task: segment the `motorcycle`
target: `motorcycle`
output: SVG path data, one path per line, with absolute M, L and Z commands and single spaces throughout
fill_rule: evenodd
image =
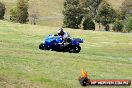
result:
M 61 52 L 77 53 L 79 53 L 81 50 L 80 43 L 83 43 L 84 42 L 82 38 L 66 38 L 64 43 L 64 41 L 62 37 L 63 36 L 52 35 L 48 35 L 44 40 L 39 46 L 39 49 L 42 50 L 49 50 Z

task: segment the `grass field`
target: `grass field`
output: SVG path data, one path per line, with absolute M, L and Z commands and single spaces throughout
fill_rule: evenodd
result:
M 54 26 L 62 26 L 62 22 L 63 18 L 62 20 L 63 14 L 62 16 L 63 4 L 64 0 L 30 0 L 29 3 L 29 19 L 31 19 L 31 16 L 31 15 L 35 13 L 36 14 L 38 18 L 37 20 L 37 24 L 41 25 L 45 25 L 49 26 L 49 25 L 53 27 Z M 15 7 L 16 7 L 16 4 L 17 0 L 0 0 L 1 2 L 5 3 L 6 7 L 6 10 L 5 17 L 8 21 L 9 20 L 10 14 L 10 10 Z M 31 23 L 31 20 L 30 21 L 29 23 Z
M 81 74 L 81 69 L 84 67 L 89 73 L 89 77 L 92 79 L 128 79 L 132 80 L 132 34 L 116 33 L 110 32 L 90 31 L 86 31 L 70 29 L 65 29 L 66 31 L 70 33 L 72 37 L 79 37 L 84 38 L 85 42 L 85 43 L 81 45 L 82 47 L 82 51 L 78 54 L 63 53 L 59 52 L 46 51 L 42 51 L 38 49 L 38 46 L 42 41 L 45 36 L 49 34 L 56 33 L 56 32 L 58 28 L 56 27 L 40 26 L 34 26 L 26 24 L 25 25 L 17 24 L 12 23 L 4 21 L 0 21 L 0 88 L 82 88 L 79 83 L 78 78 Z M 117 88 L 115 87 L 92 87 L 93 88 Z M 125 88 L 127 87 L 117 87 L 118 88 Z M 132 88 L 132 86 L 128 87 L 127 88 Z

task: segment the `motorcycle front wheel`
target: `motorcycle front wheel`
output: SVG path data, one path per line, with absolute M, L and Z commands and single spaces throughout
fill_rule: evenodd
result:
M 39 49 L 42 50 L 50 50 L 50 48 L 49 47 L 45 47 L 45 46 L 42 42 L 39 46 Z

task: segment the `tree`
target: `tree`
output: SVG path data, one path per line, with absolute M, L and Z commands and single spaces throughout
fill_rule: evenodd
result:
M 79 4 L 79 0 L 65 0 L 64 4 L 64 8 L 63 13 L 64 17 L 63 21 L 64 27 L 74 28 L 78 29 L 76 28 L 80 28 L 80 26 L 83 16 L 83 10 L 80 6 Z
M 95 30 L 95 24 L 91 18 L 92 17 L 87 16 L 89 17 L 86 17 L 83 23 L 83 29 L 86 30 Z
M 39 15 L 37 10 L 32 10 L 30 14 L 31 19 L 30 17 L 31 23 L 31 24 L 36 25 L 37 23 L 37 19 L 39 19 Z
M 119 32 L 122 32 L 122 30 L 124 26 L 121 21 L 116 21 L 114 24 L 113 29 L 112 27 L 113 31 Z
M 38 18 L 37 12 L 38 13 L 37 11 L 33 11 L 31 15 L 31 24 L 36 25 L 36 22 Z
M 80 3 L 82 7 L 87 8 L 89 9 L 90 13 L 91 13 L 93 18 L 96 18 L 99 5 L 101 4 L 102 0 L 80 0 Z
M 0 2 L 0 19 L 4 20 L 2 19 L 4 19 L 5 11 L 6 9 L 4 4 Z
M 26 0 L 18 0 L 17 5 L 17 13 L 16 22 L 22 23 L 26 23 L 28 20 L 28 0 L 24 1 Z
M 38 21 L 36 20 L 38 20 L 40 16 L 38 8 L 36 8 L 36 3 L 33 3 L 37 1 L 36 0 L 33 0 L 29 2 L 30 8 L 29 9 L 29 13 L 30 19 L 29 19 L 31 24 L 36 25 Z
M 104 26 L 106 31 L 107 31 L 111 30 L 109 28 L 109 24 L 114 23 L 114 22 L 116 18 L 116 14 L 115 10 L 106 2 L 104 0 L 102 4 L 101 2 L 100 8 L 99 6 L 98 14 L 96 18 L 96 22 L 99 23 L 100 23 Z

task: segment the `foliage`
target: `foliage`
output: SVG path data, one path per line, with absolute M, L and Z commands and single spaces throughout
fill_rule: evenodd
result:
M 86 30 L 95 30 L 95 24 L 91 18 L 89 17 L 88 17 L 84 20 L 83 25 L 83 29 Z
M 82 11 L 81 8 L 76 8 L 76 6 L 72 6 L 68 7 L 66 10 L 65 8 L 65 12 L 62 13 L 65 15 L 64 22 L 65 27 L 74 28 L 79 28 L 83 17 L 81 11 Z
M 101 3 L 100 8 L 99 6 L 98 14 L 96 18 L 96 22 L 101 23 L 104 27 L 105 25 L 105 30 L 108 31 L 109 31 L 109 24 L 114 23 L 114 22 L 116 18 L 116 14 L 115 10 L 111 7 L 111 5 L 104 1 L 105 2 Z
M 14 8 L 10 10 L 10 19 L 12 22 L 16 22 L 17 12 L 17 8 Z
M 89 9 L 90 13 L 91 13 L 93 18 L 95 18 L 96 17 L 98 8 L 102 1 L 103 0 L 80 0 L 80 3 L 82 7 L 87 8 Z
M 29 9 L 28 5 L 28 1 L 22 0 L 18 0 L 17 5 L 17 13 L 16 22 L 22 23 L 26 23 L 28 20 L 28 7 Z
M 5 12 L 6 8 L 4 4 L 0 2 L 0 19 L 4 19 Z
M 129 18 L 127 21 L 126 26 L 127 33 L 128 32 L 132 31 L 132 16 L 130 17 Z
M 80 25 L 83 17 L 82 12 L 83 14 L 83 10 L 81 7 L 80 9 L 79 2 L 78 0 L 71 0 L 73 1 L 69 0 L 66 0 L 64 4 L 64 8 L 63 13 L 64 17 L 63 24 L 64 22 L 64 27 L 75 28 L 80 28 Z
M 113 31 L 119 32 L 122 32 L 122 30 L 124 26 L 121 21 L 116 21 L 114 24 L 113 29 L 112 27 Z
M 79 0 L 65 0 L 64 4 L 64 8 L 67 8 L 69 5 L 73 5 L 78 6 L 79 4 Z

